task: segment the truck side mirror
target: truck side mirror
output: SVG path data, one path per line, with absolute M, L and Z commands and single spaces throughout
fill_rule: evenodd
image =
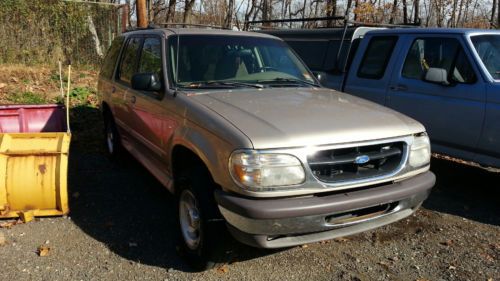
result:
M 426 72 L 424 80 L 428 82 L 439 84 L 446 86 L 449 86 L 450 84 L 447 79 L 447 72 L 445 69 L 441 68 L 434 68 L 430 67 Z
M 160 91 L 162 88 L 162 84 L 160 78 L 157 73 L 137 73 L 132 76 L 131 84 L 133 89 L 143 91 Z

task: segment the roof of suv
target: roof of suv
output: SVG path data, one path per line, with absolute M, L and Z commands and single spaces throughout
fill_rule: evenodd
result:
M 461 28 L 393 28 L 389 29 L 384 29 L 374 30 L 370 31 L 370 34 L 492 34 L 492 33 L 496 34 L 500 34 L 500 30 L 475 29 Z
M 270 35 L 254 32 L 239 31 L 220 29 L 214 29 L 192 28 L 150 28 L 146 29 L 140 29 L 132 31 L 127 32 L 126 35 L 139 34 L 146 34 L 171 33 L 183 35 L 219 35 L 242 36 L 248 36 L 265 38 L 269 38 L 278 39 L 277 37 Z

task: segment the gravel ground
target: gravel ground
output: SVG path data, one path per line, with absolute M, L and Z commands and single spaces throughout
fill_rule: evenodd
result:
M 415 215 L 392 225 L 346 238 L 276 251 L 256 249 L 242 245 L 228 238 L 229 250 L 221 259 L 227 263 L 219 268 L 199 273 L 191 272 L 177 254 L 174 230 L 175 219 L 172 214 L 173 199 L 150 174 L 129 156 L 118 163 L 109 161 L 104 155 L 96 135 L 101 130 L 97 110 L 88 107 L 74 108 L 72 113 L 74 134 L 70 159 L 69 188 L 71 213 L 69 217 L 44 218 L 25 224 L 18 224 L 8 228 L 0 228 L 0 280 L 256 280 L 500 280 L 500 174 L 444 160 L 434 159 L 431 167 L 439 179 L 429 198 Z M 39 257 L 36 249 L 43 244 L 51 249 L 47 256 Z

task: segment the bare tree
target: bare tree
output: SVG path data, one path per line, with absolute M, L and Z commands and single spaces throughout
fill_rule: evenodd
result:
M 326 0 L 326 16 L 328 17 L 332 17 L 336 16 L 337 8 L 337 0 Z M 327 26 L 329 27 L 333 27 L 334 23 L 334 21 L 332 20 L 328 20 L 327 22 Z
M 420 1 L 418 0 L 414 0 L 414 14 L 413 23 L 417 23 L 420 22 L 419 9 Z
M 176 0 L 169 0 L 168 8 L 167 13 L 166 22 L 174 22 L 174 20 L 176 9 L 176 4 L 177 4 Z
M 235 0 L 228 0 L 226 15 L 225 20 L 224 18 L 224 23 L 223 27 L 227 28 L 231 28 L 232 21 L 233 17 Z
M 196 0 L 185 0 L 184 14 L 183 19 L 183 23 L 192 23 L 192 11 Z
M 497 4 L 497 0 L 493 0 L 492 5 L 492 9 L 490 23 L 490 28 L 495 28 L 495 15 Z M 498 25 L 497 28 L 500 28 Z
M 397 11 L 397 7 L 398 3 L 397 0 L 394 0 L 393 3 L 392 7 L 391 14 L 390 18 L 389 23 L 392 24 L 394 23 Z
M 408 15 L 407 2 L 406 0 L 402 0 L 403 10 L 403 22 L 404 24 L 408 24 Z

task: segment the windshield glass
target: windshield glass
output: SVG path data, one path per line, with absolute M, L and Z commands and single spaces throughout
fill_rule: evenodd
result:
M 175 36 L 169 38 L 169 62 L 174 86 L 186 88 L 213 87 L 236 87 L 273 85 L 282 87 L 289 86 L 309 86 L 317 83 L 312 75 L 286 44 L 280 40 L 247 36 L 201 35 L 182 35 L 179 37 Z M 177 54 L 177 44 L 180 46 Z M 179 61 L 175 60 L 179 56 Z M 178 71 L 175 70 L 178 65 Z
M 495 80 L 500 80 L 500 35 L 480 35 L 471 37 L 471 39 L 476 50 L 484 65 Z

